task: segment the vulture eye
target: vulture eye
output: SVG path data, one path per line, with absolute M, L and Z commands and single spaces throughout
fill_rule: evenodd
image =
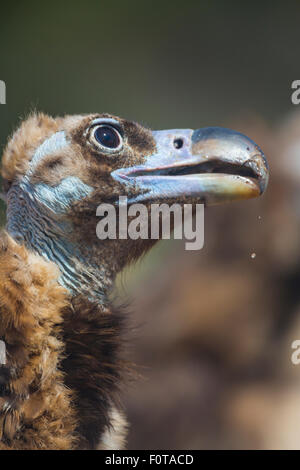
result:
M 122 138 L 118 130 L 114 127 L 108 124 L 102 124 L 95 127 L 93 131 L 93 136 L 96 142 L 107 151 L 107 150 L 112 151 L 117 151 L 121 149 L 122 145 Z

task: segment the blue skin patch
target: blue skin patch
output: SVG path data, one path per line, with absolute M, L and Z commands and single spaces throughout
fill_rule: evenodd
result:
M 44 183 L 39 183 L 31 186 L 32 196 L 46 207 L 57 214 L 61 214 L 65 213 L 73 202 L 82 199 L 88 195 L 93 191 L 93 188 L 81 181 L 79 177 L 71 176 L 64 179 L 55 187 L 51 187 Z
M 64 131 L 59 131 L 44 141 L 36 150 L 30 163 L 29 169 L 20 185 L 25 190 L 29 191 L 34 199 L 35 198 L 47 208 L 57 214 L 61 214 L 65 213 L 72 203 L 85 197 L 93 191 L 93 188 L 81 181 L 80 178 L 73 176 L 68 177 L 64 179 L 55 187 L 50 186 L 45 183 L 40 183 L 33 185 L 29 182 L 29 177 L 33 174 L 36 167 L 43 159 L 44 157 L 57 152 L 67 146 L 69 145 Z
M 26 175 L 32 174 L 38 163 L 46 156 L 52 153 L 54 153 L 60 150 L 64 147 L 68 145 L 65 132 L 61 131 L 57 132 L 49 138 L 47 139 L 39 146 L 34 154 L 32 159 L 30 163 L 29 170 Z

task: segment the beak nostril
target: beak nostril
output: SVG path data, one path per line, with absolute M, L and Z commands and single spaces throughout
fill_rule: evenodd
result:
M 173 143 L 175 148 L 178 149 L 182 148 L 184 143 L 183 139 L 181 138 L 176 138 Z

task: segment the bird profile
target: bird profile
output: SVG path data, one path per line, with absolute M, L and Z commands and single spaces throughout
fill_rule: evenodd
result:
M 136 260 L 158 240 L 148 239 L 98 239 L 96 231 L 98 205 L 108 203 L 114 206 L 118 215 L 120 195 L 126 196 L 128 204 L 143 203 L 149 211 L 153 203 L 203 204 L 207 205 L 255 197 L 263 193 L 268 182 L 268 168 L 263 152 L 251 139 L 235 131 L 214 127 L 195 130 L 183 129 L 152 131 L 134 122 L 107 114 L 78 115 L 55 118 L 37 112 L 25 120 L 11 137 L 4 151 L 2 161 L 2 175 L 7 205 L 7 224 L 0 237 L 0 338 L 6 349 L 6 363 L 0 365 L 0 449 L 123 449 L 126 442 L 126 420 L 119 404 L 125 366 L 122 355 L 122 340 L 126 317 L 111 304 L 109 297 L 116 275 L 129 263 Z

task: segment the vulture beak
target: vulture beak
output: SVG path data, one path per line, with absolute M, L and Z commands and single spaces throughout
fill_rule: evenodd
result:
M 146 157 L 143 165 L 115 170 L 111 175 L 125 185 L 133 185 L 136 189 L 134 198 L 128 199 L 132 202 L 141 201 L 193 198 L 210 205 L 229 201 L 247 199 L 261 195 L 267 187 L 268 177 L 268 164 L 262 151 L 251 139 L 240 133 L 229 129 L 217 127 L 209 127 L 196 130 L 172 130 L 154 131 L 153 136 L 156 142 L 156 153 Z

